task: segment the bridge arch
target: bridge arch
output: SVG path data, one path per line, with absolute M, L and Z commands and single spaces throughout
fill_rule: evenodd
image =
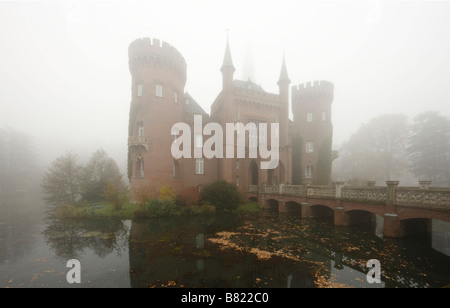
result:
M 251 196 L 247 199 L 252 202 L 257 202 L 258 200 L 259 199 L 255 196 Z
M 301 213 L 301 204 L 297 202 L 293 201 L 288 201 L 284 203 L 286 210 L 286 211 L 292 213 Z
M 432 232 L 432 219 L 430 218 L 406 218 L 408 219 L 404 219 L 400 220 L 400 228 L 402 236 L 403 237 L 411 235 L 423 234 L 430 235 Z
M 311 218 L 320 218 L 329 217 L 333 218 L 334 216 L 334 209 L 331 207 L 326 205 L 320 204 L 314 204 L 310 206 L 309 205 L 309 210 L 308 210 L 310 219 Z
M 272 199 L 267 199 L 265 202 L 265 204 L 266 208 L 270 210 L 274 210 L 278 211 L 279 209 L 279 204 L 278 200 Z
M 365 210 L 356 209 L 352 209 L 344 212 L 344 224 L 347 225 L 375 225 L 376 223 L 376 214 L 372 213 L 371 211 Z

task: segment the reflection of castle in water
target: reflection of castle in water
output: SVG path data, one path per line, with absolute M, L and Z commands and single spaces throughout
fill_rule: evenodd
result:
M 191 222 L 180 228 L 180 222 L 173 220 L 161 220 L 150 223 L 146 221 L 134 221 L 132 225 L 129 242 L 130 282 L 132 287 L 166 286 L 243 288 L 248 287 L 288 287 L 296 288 L 315 287 L 316 276 L 310 264 L 320 262 L 324 271 L 320 273 L 328 280 L 353 286 L 370 287 L 428 287 L 419 277 L 420 273 L 406 269 L 390 279 L 384 280 L 384 268 L 382 264 L 382 284 L 372 284 L 366 283 L 366 275 L 369 270 L 361 260 L 352 253 L 346 253 L 335 251 L 319 242 L 313 242 L 305 239 L 297 238 L 295 242 L 307 248 L 308 253 L 302 256 L 307 262 L 298 262 L 278 257 L 267 260 L 259 260 L 256 255 L 231 249 L 221 251 L 217 245 L 208 241 L 207 236 L 223 230 L 222 226 L 217 226 L 213 217 L 210 223 L 200 223 Z M 268 245 L 263 240 L 252 244 L 261 245 Z
M 206 241 L 206 234 L 211 234 L 211 226 L 190 224 L 183 237 L 171 232 L 171 223 L 162 226 L 158 223 L 150 225 L 146 222 L 138 222 L 134 221 L 131 229 L 129 250 L 130 256 L 130 279 L 132 287 L 167 286 L 171 282 L 182 281 L 185 287 L 228 287 L 233 288 L 279 286 L 302 287 L 313 287 L 313 277 L 308 275 L 308 270 L 301 265 L 297 266 L 299 271 L 293 271 L 291 262 L 274 264 L 266 261 L 262 262 L 258 260 L 256 256 L 250 254 L 237 252 L 231 250 L 220 253 L 219 257 L 213 255 L 211 251 L 218 247 Z M 178 288 L 181 285 L 175 284 Z

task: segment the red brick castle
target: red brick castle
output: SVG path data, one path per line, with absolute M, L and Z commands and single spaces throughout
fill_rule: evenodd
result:
M 284 57 L 278 82 L 279 89 L 278 93 L 268 93 L 260 86 L 250 80 L 245 81 L 234 79 L 235 68 L 233 64 L 230 47 L 227 41 L 223 63 L 221 68 L 222 78 L 222 89 L 211 106 L 210 114 L 204 111 L 194 99 L 185 91 L 186 77 L 186 63 L 182 55 L 173 46 L 156 39 L 145 38 L 136 40 L 129 45 L 129 67 L 132 79 L 128 145 L 128 173 L 132 190 L 149 185 L 158 190 L 167 185 L 179 192 L 188 189 L 200 190 L 204 186 L 221 179 L 234 183 L 244 191 L 265 184 L 330 184 L 333 155 L 331 147 L 333 129 L 331 119 L 331 106 L 333 99 L 333 84 L 327 81 L 317 81 L 291 86 Z M 190 125 L 194 132 L 194 115 L 201 115 L 203 126 L 211 122 L 219 123 L 225 128 L 226 123 L 254 123 L 258 126 L 262 123 L 279 123 L 279 165 L 274 169 L 260 169 L 262 158 L 251 158 L 247 155 L 243 158 L 183 158 L 175 159 L 171 154 L 171 147 L 176 137 L 171 134 L 171 128 L 175 123 L 182 122 Z M 264 137 L 256 131 L 247 131 L 246 136 L 246 152 L 249 144 Z M 202 145 L 206 138 L 192 134 L 191 140 L 192 150 Z M 289 120 L 289 94 L 291 94 L 293 121 Z

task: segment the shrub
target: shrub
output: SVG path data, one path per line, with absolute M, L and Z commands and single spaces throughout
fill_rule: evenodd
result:
M 173 202 L 175 202 L 177 198 L 177 195 L 174 189 L 171 187 L 167 185 L 165 186 L 163 186 L 160 192 L 160 194 L 159 198 L 162 200 L 169 200 Z
M 153 199 L 146 205 L 145 210 L 145 215 L 149 217 L 171 216 L 175 216 L 178 212 L 178 208 L 174 201 L 166 199 L 161 199 L 163 200 L 158 199 L 154 198 L 156 199 Z
M 186 206 L 181 209 L 180 214 L 184 216 L 201 215 L 214 215 L 216 212 L 216 207 L 208 203 L 205 204 L 199 205 L 194 205 Z
M 177 195 L 176 201 L 177 205 L 182 206 L 180 207 L 195 205 L 193 204 L 198 204 L 198 202 L 200 198 L 199 194 L 198 187 L 190 187 L 185 189 L 180 193 L 182 194 Z
M 211 203 L 218 209 L 227 211 L 236 209 L 238 205 L 242 202 L 242 196 L 239 191 L 235 185 L 224 180 L 220 180 L 213 183 L 209 185 L 204 188 L 201 194 L 202 201 Z

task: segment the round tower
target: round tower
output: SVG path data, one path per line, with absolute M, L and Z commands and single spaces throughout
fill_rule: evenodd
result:
M 334 84 L 328 81 L 315 81 L 298 85 L 292 87 L 292 98 L 293 126 L 294 130 L 293 141 L 293 161 L 297 162 L 293 168 L 293 184 L 314 184 L 327 185 L 331 183 L 332 141 L 333 129 L 331 115 L 331 107 L 334 95 Z
M 184 88 L 186 81 L 186 63 L 184 58 L 173 46 L 157 39 L 144 38 L 135 40 L 129 45 L 128 54 L 131 77 L 131 101 L 130 108 L 128 150 L 128 174 L 131 184 L 132 198 L 136 200 L 136 192 L 144 187 L 157 192 L 165 185 L 169 185 L 178 190 L 182 184 L 180 179 L 178 162 L 171 156 L 171 145 L 174 139 L 171 133 L 172 124 L 183 121 L 184 95 Z

